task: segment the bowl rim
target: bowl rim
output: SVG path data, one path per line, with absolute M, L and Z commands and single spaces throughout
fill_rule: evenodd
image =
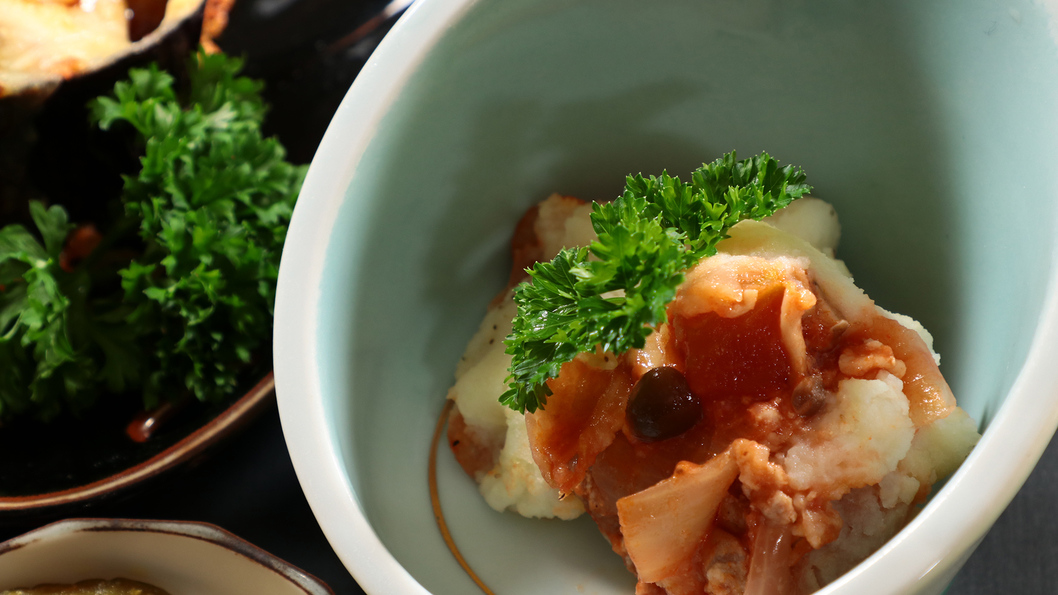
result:
M 296 473 L 309 503 L 332 548 L 367 593 L 372 595 L 428 593 L 385 547 L 369 523 L 354 494 L 341 455 L 331 447 L 338 441 L 323 405 L 316 339 L 324 261 L 339 208 L 379 122 L 400 94 L 405 83 L 436 43 L 478 0 L 420 0 L 415 2 L 379 45 L 344 97 L 311 163 L 291 221 L 281 262 L 275 307 L 274 354 L 278 405 L 285 438 Z M 970 456 L 912 521 L 869 558 L 817 593 L 827 595 L 839 592 L 872 595 L 918 591 L 940 581 L 949 582 L 1026 480 L 1058 426 L 1058 366 L 1051 365 L 1058 352 L 1058 240 L 1051 243 L 1047 285 L 1038 322 L 1025 361 L 1002 404 Z M 965 482 L 974 486 L 973 490 L 954 489 Z
M 335 595 L 329 586 L 318 578 L 214 524 L 198 521 L 181 521 L 116 518 L 95 518 L 88 517 L 66 519 L 48 524 L 0 543 L 0 556 L 38 543 L 61 538 L 74 533 L 155 533 L 203 541 L 225 548 L 246 559 L 275 573 L 300 589 L 307 595 Z

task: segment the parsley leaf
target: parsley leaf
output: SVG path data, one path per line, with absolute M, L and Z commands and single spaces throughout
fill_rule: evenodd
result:
M 102 394 L 141 391 L 146 407 L 188 393 L 212 402 L 234 393 L 240 376 L 256 356 L 267 356 L 278 267 L 286 229 L 306 169 L 286 162 L 284 149 L 275 138 L 263 138 L 260 128 L 267 108 L 260 95 L 262 84 L 239 75 L 241 60 L 199 52 L 188 64 L 188 87 L 178 92 L 172 76 L 155 66 L 130 70 L 128 80 L 116 83 L 113 94 L 90 102 L 91 119 L 105 130 L 115 126 L 131 126 L 143 151 L 139 174 L 126 177 L 122 197 L 125 213 L 85 256 L 67 254 L 77 235 L 63 207 L 30 203 L 36 233 L 16 224 L 0 229 L 0 412 L 0 421 L 22 414 L 47 420 L 64 411 L 76 413 L 90 407 Z M 144 249 L 133 258 L 127 246 L 138 242 Z
M 57 206 L 47 208 L 34 200 L 30 205 L 30 213 L 43 240 L 43 245 L 21 225 L 9 225 L 0 230 L 0 366 L 5 371 L 0 377 L 0 417 L 33 410 L 42 419 L 52 418 L 64 408 L 80 411 L 94 403 L 97 393 L 93 379 L 99 363 L 84 345 L 68 332 L 68 322 L 82 317 L 84 302 L 72 296 L 71 288 L 79 285 L 79 278 L 61 268 L 59 258 L 67 234 L 72 228 L 65 210 Z
M 628 176 L 624 193 L 611 203 L 593 204 L 592 223 L 599 239 L 588 248 L 564 249 L 550 262 L 537 263 L 529 272 L 532 281 L 517 286 L 514 297 L 519 309 L 505 343 L 512 360 L 507 380 L 509 388 L 499 400 L 514 410 L 531 412 L 543 407 L 551 393 L 545 381 L 558 375 L 561 366 L 581 352 L 602 351 L 617 353 L 644 346 L 646 337 L 666 319 L 666 308 L 684 279 L 684 273 L 702 258 L 716 254 L 716 246 L 730 228 L 743 219 L 763 219 L 810 191 L 802 170 L 789 165 L 782 167 L 766 153 L 739 162 L 733 151 L 693 172 L 690 184 L 664 173 L 659 177 Z
M 183 387 L 203 401 L 234 393 L 239 373 L 271 338 L 272 312 L 279 261 L 289 219 L 306 169 L 289 164 L 277 139 L 262 137 L 261 128 L 266 109 L 260 94 L 262 83 L 238 75 L 242 60 L 200 52 L 189 64 L 189 92 L 184 103 L 173 88 L 173 77 L 155 67 L 130 71 L 130 80 L 116 84 L 113 97 L 101 97 L 90 105 L 94 119 L 104 130 L 123 120 L 135 128 L 146 148 L 138 176 L 126 177 L 123 198 L 127 215 L 141 220 L 139 235 L 146 246 L 145 253 L 121 272 L 125 303 L 131 307 L 128 324 L 145 331 L 142 339 L 155 360 L 142 388 L 148 406 L 173 393 L 173 387 Z M 104 374 L 122 374 L 110 366 Z

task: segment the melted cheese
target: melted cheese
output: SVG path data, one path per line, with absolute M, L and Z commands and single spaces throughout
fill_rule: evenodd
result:
M 126 0 L 0 0 L 0 97 L 16 94 L 26 88 L 47 88 L 56 86 L 63 80 L 101 68 L 121 57 L 152 45 L 202 5 L 202 0 L 169 0 L 163 22 L 154 33 L 135 43 L 129 41 Z

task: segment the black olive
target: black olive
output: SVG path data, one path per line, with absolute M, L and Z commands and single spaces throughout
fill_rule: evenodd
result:
M 794 389 L 791 396 L 793 409 L 803 417 L 809 417 L 821 410 L 825 403 L 828 394 L 823 385 L 822 379 L 818 376 L 807 376 L 800 381 Z
M 699 400 L 691 391 L 684 375 L 678 370 L 672 367 L 654 368 L 642 376 L 633 389 L 626 412 L 626 418 L 635 436 L 645 442 L 655 442 L 678 436 L 695 426 L 702 419 L 702 410 Z

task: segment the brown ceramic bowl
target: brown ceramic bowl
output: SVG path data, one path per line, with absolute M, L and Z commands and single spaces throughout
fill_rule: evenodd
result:
M 47 424 L 19 418 L 0 432 L 0 525 L 28 518 L 56 518 L 95 503 L 124 495 L 151 479 L 190 460 L 246 422 L 256 412 L 273 401 L 273 381 L 265 363 L 247 371 L 243 380 L 247 393 L 212 405 L 186 401 L 145 413 L 137 395 L 108 395 L 89 411 L 77 417 L 65 414 Z M 89 127 L 85 104 L 89 99 L 110 91 L 117 80 L 125 77 L 130 66 L 144 66 L 152 60 L 175 68 L 184 62 L 199 40 L 208 45 L 223 29 L 234 0 L 189 3 L 200 7 L 175 30 L 167 21 L 156 33 L 132 46 L 108 66 L 64 82 L 57 92 L 52 85 L 28 112 L 12 112 L 8 104 L 0 100 L 0 226 L 19 222 L 31 228 L 25 199 L 46 195 L 51 202 L 64 205 L 74 221 L 91 222 L 109 211 L 121 191 L 122 175 L 139 166 L 121 140 Z M 4 133 L 6 125 L 32 129 L 22 141 Z M 270 362 L 271 354 L 266 347 L 258 357 L 259 362 Z
M 213 445 L 249 421 L 265 407 L 274 402 L 273 379 L 271 371 L 238 399 L 211 405 L 189 401 L 177 406 L 164 406 L 145 416 L 134 399 L 111 399 L 78 418 L 66 417 L 44 424 L 27 420 L 0 430 L 0 452 L 11 453 L 0 458 L 0 523 L 31 518 L 54 518 L 86 506 L 124 496 L 161 474 L 196 458 Z

